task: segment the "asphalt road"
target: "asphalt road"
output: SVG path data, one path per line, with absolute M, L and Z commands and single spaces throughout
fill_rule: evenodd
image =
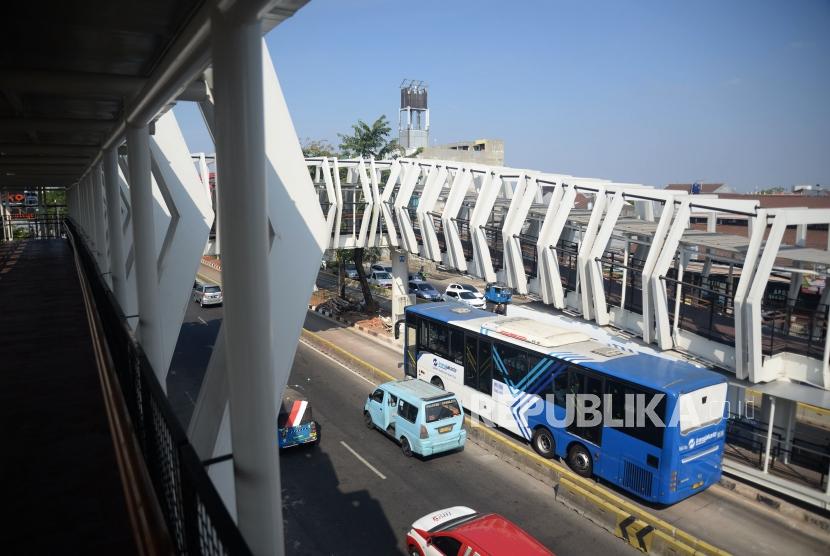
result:
M 456 504 L 502 513 L 526 528 L 559 554 L 607 551 L 630 552 L 629 547 L 554 501 L 550 488 L 510 467 L 470 442 L 463 452 L 423 461 L 404 459 L 395 443 L 376 431 L 365 430 L 361 417 L 362 404 L 373 386 L 301 343 L 289 383 L 306 392 L 312 402 L 314 415 L 324 426 L 321 448 L 284 452 L 281 459 L 289 554 L 396 554 L 405 548 L 402 542 L 409 523 L 435 509 Z M 736 554 L 776 555 L 796 550 L 799 554 L 827 554 L 827 540 L 814 537 L 799 525 L 723 489 L 713 488 L 669 508 L 648 508 L 663 519 Z M 189 419 L 221 319 L 222 307 L 201 309 L 193 303 L 188 308 L 168 379 L 168 397 L 184 424 Z M 399 351 L 379 345 L 314 314 L 308 314 L 305 327 L 392 374 L 402 376 Z M 350 447 L 387 478 L 383 480 L 349 451 Z
M 404 457 L 396 443 L 377 431 L 366 429 L 362 417 L 363 402 L 374 386 L 305 344 L 299 345 L 289 384 L 306 394 L 312 403 L 314 418 L 323 426 L 320 446 L 288 450 L 281 453 L 281 471 L 286 539 L 288 554 L 363 554 L 380 555 L 405 553 L 405 535 L 414 520 L 434 510 L 455 505 L 466 505 L 478 510 L 501 513 L 522 526 L 557 554 L 583 554 L 588 550 L 605 554 L 635 554 L 632 548 L 555 501 L 552 490 L 469 442 L 463 451 L 426 459 Z M 186 425 L 192 411 L 210 351 L 221 321 L 221 308 L 204 308 L 193 303 L 188 309 L 168 380 L 168 394 L 177 414 Z

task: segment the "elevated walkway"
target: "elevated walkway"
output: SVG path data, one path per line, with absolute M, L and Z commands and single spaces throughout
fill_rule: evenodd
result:
M 3 425 L 2 487 L 10 521 L 4 525 L 4 549 L 10 553 L 82 553 L 137 554 L 107 414 L 81 289 L 69 241 L 62 239 L 0 243 L 0 421 Z

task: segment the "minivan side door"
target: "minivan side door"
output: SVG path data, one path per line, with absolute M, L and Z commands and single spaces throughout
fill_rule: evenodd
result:
M 385 429 L 384 422 L 384 414 L 383 403 L 386 393 L 382 388 L 378 388 L 369 396 L 368 410 L 374 424 L 380 428 Z

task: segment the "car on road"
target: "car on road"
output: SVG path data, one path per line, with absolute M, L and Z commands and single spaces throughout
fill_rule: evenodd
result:
M 438 301 L 442 300 L 442 296 L 438 290 L 433 287 L 430 283 L 422 281 L 417 281 L 411 280 L 408 285 L 410 294 L 415 294 L 417 298 L 432 301 Z
M 493 513 L 480 513 L 468 507 L 456 506 L 431 513 L 415 521 L 407 535 L 407 552 L 412 556 L 511 556 L 515 555 L 530 556 L 553 556 L 553 553 L 520 527 L 503 516 Z
M 220 285 L 206 284 L 200 282 L 196 282 L 193 289 L 192 298 L 194 302 L 198 303 L 203 307 L 207 305 L 217 305 L 223 303 L 223 295 Z
M 392 270 L 391 266 L 382 265 L 378 263 L 374 263 L 376 264 L 372 264 L 369 270 L 371 272 L 386 272 L 391 274 Z
M 358 274 L 355 263 L 349 263 L 345 265 L 345 275 L 347 278 L 357 280 L 358 278 Z
M 475 286 L 468 284 L 454 283 L 450 283 L 446 288 L 445 293 L 452 291 L 459 293 L 466 291 L 472 293 L 475 297 L 479 299 L 484 300 L 484 296 Z
M 425 275 L 422 272 L 418 271 L 420 272 L 410 273 L 408 275 L 408 280 L 411 282 L 421 282 L 426 281 Z
M 313 420 L 311 406 L 307 399 L 299 392 L 292 388 L 286 387 L 278 416 L 278 448 L 285 448 L 309 444 L 319 443 L 321 431 L 319 424 Z
M 381 385 L 370 394 L 364 405 L 364 418 L 366 426 L 371 429 L 377 428 L 400 443 L 403 454 L 408 457 L 415 453 L 425 456 L 463 448 L 467 434 L 463 427 L 464 412 L 460 401 L 456 395 L 424 381 L 411 379 L 389 382 Z
M 389 272 L 383 271 L 372 271 L 368 278 L 369 284 L 374 285 L 379 287 L 390 288 L 392 287 L 392 276 Z
M 485 300 L 477 297 L 471 292 L 465 290 L 461 291 L 447 291 L 444 295 L 445 301 L 453 301 L 460 302 L 478 309 L 485 309 L 486 305 Z

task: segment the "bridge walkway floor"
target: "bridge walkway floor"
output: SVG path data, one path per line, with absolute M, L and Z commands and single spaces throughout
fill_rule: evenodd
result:
M 3 446 L 0 474 L 8 521 L 4 522 L 3 545 L 7 553 L 51 554 L 55 553 L 112 554 L 136 554 L 136 550 L 92 346 L 92 342 L 72 250 L 66 239 L 0 242 L 0 418 Z

